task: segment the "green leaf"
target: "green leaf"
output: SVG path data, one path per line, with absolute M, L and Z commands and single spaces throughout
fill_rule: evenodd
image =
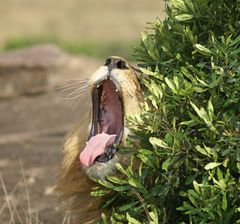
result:
M 158 138 L 152 137 L 150 137 L 149 142 L 154 146 L 158 146 L 164 148 L 169 148 L 169 146 L 162 140 Z
M 128 211 L 128 210 L 133 208 L 133 206 L 134 208 L 137 202 L 133 202 L 133 203 L 126 204 L 120 207 L 119 208 L 120 211 Z
M 240 44 L 240 35 L 236 37 L 231 43 L 230 45 L 229 43 L 229 47 L 233 47 L 232 46 Z
M 214 53 L 212 51 L 200 44 L 195 44 L 194 46 L 197 51 L 202 54 L 208 56 L 210 56 Z
M 217 175 L 219 180 L 223 179 L 223 175 L 221 170 L 218 168 L 217 169 Z
M 191 105 L 200 118 L 202 118 L 202 114 L 200 110 L 198 108 L 194 103 L 190 102 Z
M 196 207 L 197 207 L 197 202 L 193 196 L 189 194 L 188 197 L 192 204 Z
M 149 212 L 149 215 L 151 219 L 150 224 L 158 224 L 159 222 L 158 223 L 158 218 L 157 209 L 155 209 L 151 212 Z
M 167 171 L 169 166 L 171 163 L 172 159 L 169 157 L 168 159 L 163 162 L 162 167 L 163 170 Z
M 129 224 L 141 224 L 141 222 L 140 222 L 134 218 L 129 215 L 129 214 L 128 212 L 126 216 Z
M 138 188 L 142 188 L 142 186 L 140 182 L 136 179 L 134 179 L 133 177 L 129 179 L 128 182 L 131 186 Z
M 240 52 L 240 48 L 238 48 L 236 49 L 231 51 L 229 55 L 234 56 L 238 56 L 238 55 Z
M 208 84 L 199 78 L 197 76 L 196 79 L 201 85 L 205 87 L 209 87 L 209 84 Z
M 212 117 L 214 114 L 214 108 L 213 107 L 211 97 L 208 102 L 208 109 L 207 107 L 209 115 Z
M 200 190 L 199 185 L 194 179 L 193 184 L 194 188 L 198 194 L 200 194 Z
M 183 0 L 170 0 L 171 4 L 176 8 L 181 10 L 187 12 L 187 9 Z
M 112 215 L 111 219 L 111 223 L 122 224 L 122 223 L 126 223 L 126 219 L 125 215 L 117 213 L 118 212 L 114 212 Z
M 106 208 L 110 206 L 108 205 L 110 205 L 116 200 L 117 196 L 117 194 L 116 194 L 110 198 L 108 198 L 110 199 L 106 201 L 102 206 L 102 208 Z
M 151 70 L 143 68 L 140 68 L 140 71 L 144 74 L 152 76 L 154 76 L 154 72 L 151 71 Z
M 239 175 L 240 173 L 240 162 L 237 162 L 237 167 Z
M 211 118 L 203 107 L 202 106 L 199 110 L 198 107 L 196 105 L 191 102 L 190 103 L 191 105 L 198 115 L 209 127 L 212 126 L 212 120 Z
M 103 224 L 107 224 L 108 222 L 107 223 L 107 218 L 105 214 L 103 213 L 101 213 L 102 223 Z
M 228 156 L 225 160 L 224 158 L 224 162 L 223 160 L 222 165 L 226 168 L 228 164 L 229 160 Z
M 210 157 L 211 157 L 212 154 L 211 149 L 211 148 L 204 146 L 204 148 L 200 147 L 202 146 L 197 145 L 195 148 L 196 150 L 202 154 L 207 156 Z
M 187 7 L 188 6 L 192 12 L 195 12 L 195 9 L 193 4 L 191 0 L 184 0 L 184 1 Z
M 190 121 L 184 121 L 180 123 L 180 125 L 184 125 L 191 126 L 196 124 L 199 123 L 193 120 L 188 120 Z
M 216 185 L 217 184 L 218 187 L 223 191 L 225 191 L 227 186 L 224 180 L 222 179 L 218 181 L 219 180 L 216 180 L 213 176 L 213 181 Z
M 128 174 L 125 170 L 120 163 L 116 163 L 116 168 L 121 172 L 127 176 L 128 176 Z
M 151 160 L 148 155 L 140 154 L 139 154 L 136 156 L 142 160 L 142 162 L 143 162 L 150 167 L 154 168 L 155 166 Z
M 175 19 L 179 21 L 185 21 L 189 20 L 193 18 L 193 15 L 187 14 L 180 14 L 176 16 L 175 15 Z
M 91 191 L 90 195 L 91 193 L 91 196 L 97 197 L 101 197 L 106 195 L 110 193 L 112 191 L 108 190 L 102 190 L 98 189 L 100 190 L 95 190 Z
M 138 169 L 138 174 L 141 178 L 142 175 L 143 167 L 143 162 L 141 162 Z
M 110 189 L 114 188 L 114 185 L 109 182 L 110 181 L 102 180 L 97 180 L 97 182 L 101 185 L 105 186 L 106 188 L 110 188 Z
M 227 206 L 227 198 L 226 193 L 223 193 L 222 204 L 223 211 L 224 210 L 226 210 Z
M 114 176 L 111 176 L 107 177 L 107 179 L 116 184 L 125 184 L 128 182 L 126 180 L 118 178 L 119 177 Z
M 220 166 L 222 163 L 216 162 L 211 162 L 207 164 L 207 165 L 203 168 L 207 170 L 214 169 L 216 167 Z
M 174 76 L 173 78 L 174 84 L 175 82 L 176 89 L 179 89 L 179 80 L 177 76 Z
M 196 82 L 196 79 L 195 78 L 191 73 L 186 67 L 181 67 L 181 72 L 189 79 L 193 82 Z
M 147 49 L 148 46 L 148 42 L 147 41 L 148 37 L 147 33 L 143 32 L 141 34 L 141 39 Z
M 166 83 L 171 90 L 175 93 L 177 92 L 175 87 L 172 81 L 169 81 L 171 80 L 166 77 L 165 80 Z
M 161 99 L 163 95 L 163 91 L 160 85 L 158 85 L 154 82 L 152 80 L 150 85 L 152 93 L 156 96 L 156 97 Z

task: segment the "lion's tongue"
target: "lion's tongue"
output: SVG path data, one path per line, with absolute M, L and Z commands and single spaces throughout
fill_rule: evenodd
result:
M 113 144 L 115 140 L 116 136 L 115 134 L 111 135 L 105 133 L 101 133 L 90 138 L 82 152 L 80 154 L 80 161 L 83 165 L 87 166 L 91 166 L 94 162 L 97 157 L 105 152 L 106 147 L 107 147 Z

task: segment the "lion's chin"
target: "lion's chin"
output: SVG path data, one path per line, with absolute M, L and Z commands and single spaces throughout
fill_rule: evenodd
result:
M 83 166 L 82 167 L 82 168 L 88 177 L 94 180 L 103 180 L 108 176 L 114 175 L 116 171 L 116 167 L 115 165 L 119 162 L 119 157 L 117 152 L 112 159 L 106 162 L 101 162 L 95 161 L 93 165 L 89 167 Z

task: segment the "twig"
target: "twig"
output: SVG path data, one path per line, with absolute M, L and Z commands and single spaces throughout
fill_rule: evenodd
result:
M 149 211 L 147 207 L 146 207 L 144 202 L 144 198 L 142 198 L 142 197 L 138 192 L 134 192 L 134 193 L 141 203 L 147 216 L 149 222 L 153 221 L 152 220 L 150 216 L 149 215 Z

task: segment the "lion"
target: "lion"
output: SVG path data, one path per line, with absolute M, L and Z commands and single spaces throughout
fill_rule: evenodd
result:
M 106 63 L 98 68 L 96 72 L 90 76 L 87 82 L 87 90 L 91 100 L 90 107 L 86 108 L 86 114 L 74 128 L 67 135 L 65 139 L 63 154 L 64 154 L 59 176 L 59 180 L 56 189 L 67 206 L 75 218 L 75 223 L 92 223 L 99 219 L 101 213 L 100 206 L 102 202 L 101 199 L 91 196 L 90 193 L 93 187 L 98 186 L 96 180 L 103 180 L 110 175 L 114 175 L 116 171 L 115 164 L 118 163 L 124 164 L 128 163 L 130 156 L 123 155 L 117 150 L 116 145 L 127 146 L 126 139 L 129 134 L 129 130 L 126 126 L 128 116 L 135 114 L 139 114 L 141 110 L 141 103 L 143 100 L 141 89 L 135 69 L 122 57 L 112 56 L 106 59 Z

